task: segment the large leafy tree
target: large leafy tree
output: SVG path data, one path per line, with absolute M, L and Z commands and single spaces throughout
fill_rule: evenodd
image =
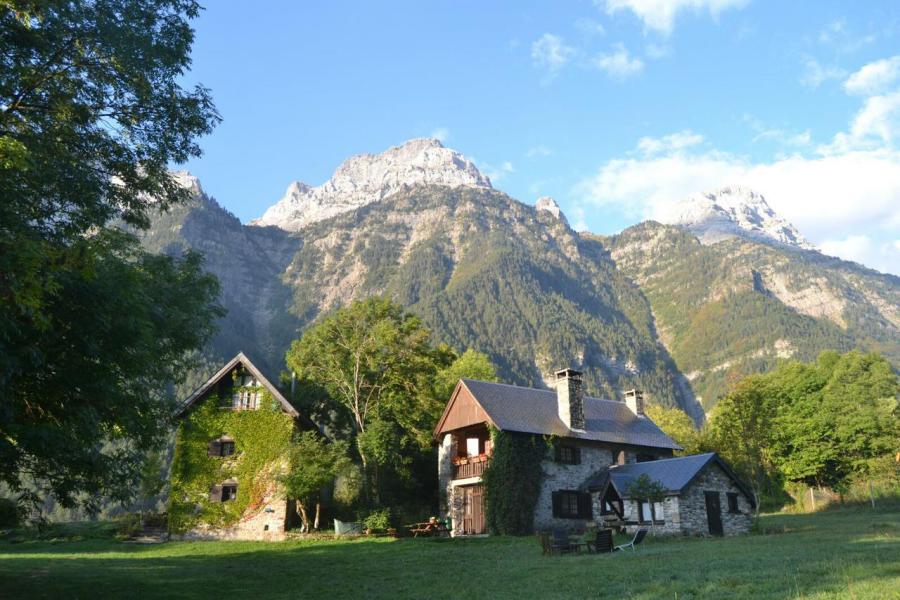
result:
M 431 335 L 418 318 L 390 300 L 375 297 L 352 303 L 323 318 L 293 343 L 287 354 L 287 363 L 300 379 L 302 395 L 317 401 L 317 405 L 307 405 L 308 411 L 325 423 L 333 436 L 351 441 L 359 458 L 363 474 L 363 501 L 371 505 L 380 504 L 384 493 L 394 487 L 411 486 L 415 474 L 433 479 L 436 471 L 431 460 L 431 433 L 456 381 L 460 377 L 496 378 L 494 368 L 483 354 L 471 351 L 459 356 L 448 346 L 431 344 Z M 436 490 L 436 485 L 422 486 Z
M 348 470 L 351 466 L 347 451 L 347 444 L 343 440 L 330 443 L 317 431 L 306 431 L 296 435 L 291 448 L 289 473 L 280 478 L 288 496 L 297 502 L 297 509 L 301 517 L 303 531 L 318 529 L 321 501 L 321 490 L 339 475 Z M 310 519 L 309 508 L 315 506 L 314 518 Z
M 667 407 L 659 405 L 649 405 L 645 410 L 650 419 L 683 448 L 676 454 L 683 455 L 688 455 L 700 453 L 704 447 L 704 441 L 703 432 L 696 427 L 692 419 L 681 409 L 674 407 Z
M 380 465 L 402 470 L 410 456 L 404 450 L 427 442 L 430 430 L 440 409 L 439 402 L 430 394 L 434 376 L 447 358 L 430 346 L 430 333 L 415 316 L 409 314 L 400 306 L 382 298 L 372 298 L 362 301 L 356 301 L 326 317 L 293 343 L 287 354 L 287 363 L 300 379 L 324 388 L 331 409 L 336 412 L 335 429 L 342 424 L 350 426 L 342 433 L 353 439 L 363 469 L 365 501 L 376 504 L 379 500 L 378 472 Z
M 204 344 L 220 311 L 214 303 L 218 284 L 201 270 L 199 257 L 190 254 L 178 260 L 146 255 L 130 235 L 110 228 L 111 223 L 145 227 L 150 213 L 186 199 L 189 193 L 169 176 L 168 166 L 200 154 L 195 138 L 210 131 L 218 119 L 206 89 L 184 90 L 178 82 L 189 66 L 193 33 L 188 22 L 200 8 L 191 0 L 0 0 L 0 395 L 0 478 L 16 490 L 31 482 L 69 506 L 81 497 L 91 509 L 102 495 L 127 496 L 140 470 L 140 457 L 159 440 L 166 411 L 159 391 L 186 371 L 188 353 Z
M 898 379 L 890 364 L 881 356 L 854 351 L 841 356 L 832 352 L 823 353 L 814 365 L 791 365 L 779 370 L 772 376 L 785 392 L 773 437 L 774 456 L 786 479 L 812 486 L 822 486 L 841 491 L 856 477 L 865 477 L 876 459 L 896 452 L 900 447 L 900 421 L 897 414 Z

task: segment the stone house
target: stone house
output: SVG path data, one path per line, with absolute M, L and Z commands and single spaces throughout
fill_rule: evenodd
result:
M 314 423 L 299 413 L 281 393 L 243 353 L 239 353 L 190 395 L 173 414 L 177 424 L 176 448 L 170 476 L 169 527 L 172 537 L 184 539 L 281 539 L 296 517 L 295 505 L 280 489 L 277 478 L 286 471 L 291 438 L 296 431 L 317 429 Z
M 624 469 L 659 463 L 661 471 L 653 471 L 653 477 L 665 471 L 665 465 L 680 465 L 684 459 L 673 459 L 673 452 L 681 448 L 644 413 L 644 397 L 637 389 L 626 392 L 622 401 L 585 397 L 581 373 L 570 368 L 556 372 L 555 391 L 463 379 L 459 381 L 434 431 L 434 437 L 438 447 L 438 470 L 442 511 L 452 519 L 453 535 L 486 534 L 483 475 L 492 455 L 490 428 L 540 436 L 548 441 L 548 449 L 541 463 L 541 486 L 533 516 L 534 530 L 564 529 L 579 530 L 592 522 L 607 523 L 617 517 L 627 525 L 642 523 L 639 512 L 625 512 L 636 499 L 624 498 L 616 485 L 609 486 L 619 497 L 608 494 L 608 499 L 622 506 L 622 514 L 616 515 L 612 507 L 604 513 L 602 499 L 608 489 L 592 490 L 590 486 L 605 483 L 602 477 Z M 677 531 L 681 533 L 706 533 L 695 511 L 705 509 L 703 491 L 717 491 L 724 495 L 741 489 L 724 462 L 716 457 L 713 467 L 702 467 L 700 476 L 691 480 L 666 502 L 680 501 L 677 511 L 673 504 L 670 515 L 679 515 Z M 743 494 L 738 507 L 746 512 L 750 496 Z M 738 531 L 736 517 L 733 524 L 728 518 L 728 532 Z M 676 531 L 673 524 L 666 531 Z
M 623 523 L 628 530 L 649 527 L 656 533 L 695 535 L 733 535 L 747 532 L 751 526 L 755 504 L 754 495 L 740 480 L 726 462 L 714 452 L 638 463 L 611 466 L 597 474 L 585 486 L 592 495 L 592 507 L 599 522 Z M 647 475 L 650 479 L 659 483 L 665 491 L 664 501 L 651 503 L 647 499 L 635 498 L 629 493 L 632 483 L 642 475 Z

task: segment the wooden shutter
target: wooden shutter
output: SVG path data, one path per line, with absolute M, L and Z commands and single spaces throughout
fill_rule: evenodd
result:
M 592 501 L 590 493 L 584 492 L 578 493 L 578 514 L 579 518 L 588 519 L 592 519 Z
M 222 502 L 222 485 L 212 485 L 210 491 L 209 498 L 210 502 Z
M 208 445 L 208 456 L 222 456 L 222 445 L 220 440 L 211 440 Z
M 552 494 L 552 515 L 557 518 L 561 516 L 562 492 L 554 491 Z

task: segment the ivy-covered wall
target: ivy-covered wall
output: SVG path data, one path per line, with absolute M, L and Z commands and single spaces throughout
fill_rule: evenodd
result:
M 541 490 L 543 475 L 542 462 L 548 452 L 551 443 L 542 436 L 498 430 L 491 428 L 493 454 L 483 476 L 485 492 L 485 506 L 487 527 L 491 534 L 523 535 L 532 533 L 535 507 Z
M 260 406 L 258 410 L 234 411 L 220 409 L 220 398 L 215 395 L 209 396 L 195 407 L 181 422 L 178 430 L 171 474 L 171 488 L 169 504 L 169 530 L 176 534 L 184 533 L 202 523 L 218 528 L 228 527 L 237 523 L 245 512 L 260 508 L 267 493 L 276 484 L 276 478 L 286 467 L 294 425 L 292 417 L 282 411 L 278 402 L 260 387 Z M 210 502 L 210 487 L 231 479 L 237 481 L 237 495 L 235 500 L 226 502 Z M 225 457 L 208 456 L 208 443 L 224 435 L 230 436 L 235 442 L 235 454 Z

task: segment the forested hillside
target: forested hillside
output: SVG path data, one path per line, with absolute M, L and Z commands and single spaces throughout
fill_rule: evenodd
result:
M 240 349 L 259 359 L 273 376 L 283 369 L 283 356 L 290 340 L 320 314 L 357 298 L 383 293 L 410 308 L 432 329 L 436 341 L 448 343 L 460 351 L 471 347 L 489 355 L 505 381 L 541 386 L 545 377 L 564 365 L 584 368 L 590 392 L 615 397 L 625 388 L 640 386 L 658 402 L 695 411 L 689 388 L 681 383 L 673 362 L 655 336 L 649 304 L 639 289 L 617 270 L 598 241 L 578 237 L 564 221 L 491 189 L 422 186 L 410 188 L 380 202 L 308 226 L 294 235 L 275 228 L 245 227 L 210 199 L 201 196 L 193 206 L 160 216 L 144 239 L 147 246 L 166 253 L 188 246 L 206 254 L 207 268 L 223 281 L 223 304 L 230 310 L 210 351 L 210 360 L 220 360 Z
M 813 359 L 823 350 L 860 348 L 880 352 L 896 365 L 900 363 L 900 279 L 811 251 L 735 237 L 706 246 L 681 228 L 648 222 L 629 228 L 617 236 L 603 239 L 619 269 L 638 284 L 651 303 L 661 338 L 707 410 L 725 392 L 728 384 L 747 374 L 772 369 L 779 358 Z

